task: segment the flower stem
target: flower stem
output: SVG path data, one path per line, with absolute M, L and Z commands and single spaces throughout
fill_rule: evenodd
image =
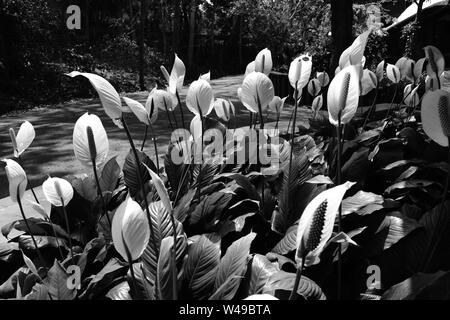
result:
M 32 241 L 36 249 L 36 251 L 38 255 L 38 257 L 41 263 L 41 265 L 44 265 L 44 261 L 43 256 L 42 256 L 36 241 L 33 234 L 32 234 L 30 226 L 24 212 L 21 199 L 20 200 L 20 196 L 18 196 L 17 195 L 17 200 L 21 213 L 23 219 L 30 235 L 32 239 Z M 19 191 L 19 185 L 17 188 L 17 193 L 18 195 L 20 194 Z
M 178 102 L 180 110 L 181 116 L 182 125 L 183 129 L 187 128 L 185 126 L 184 114 L 181 101 L 178 90 L 176 90 L 176 95 Z
M 389 115 L 392 107 L 394 103 L 395 99 L 397 95 L 398 89 L 398 84 L 396 84 L 394 94 L 390 105 L 388 109 L 388 111 L 386 115 L 386 117 L 387 119 Z
M 97 193 L 101 200 L 102 205 L 103 213 L 106 217 L 110 227 L 112 226 L 112 224 L 109 216 L 107 210 L 106 205 L 101 188 L 99 179 L 97 171 L 96 160 L 94 157 L 91 161 L 92 161 L 92 165 L 94 173 L 95 180 L 97 185 Z
M 341 115 L 339 112 L 338 119 L 338 125 L 336 129 L 337 137 L 337 185 L 340 185 L 342 182 L 342 168 L 341 164 L 342 156 L 341 133 L 342 126 L 341 123 Z M 341 243 L 338 244 L 338 274 L 337 297 L 338 301 L 341 299 L 342 283 L 342 261 L 341 257 L 342 255 L 342 251 Z M 342 232 L 341 231 L 342 208 L 340 204 L 338 214 L 338 232 Z
M 145 131 L 144 136 L 142 142 L 141 148 L 140 150 L 141 152 L 145 149 L 144 148 L 146 141 L 148 133 L 148 127 L 150 126 L 146 125 L 145 127 Z
M 291 146 L 290 154 L 289 167 L 289 175 L 291 172 L 293 155 L 294 143 L 295 127 L 297 114 L 298 100 L 298 91 L 297 84 L 296 82 L 294 97 L 295 95 L 295 100 L 293 121 L 293 125 L 291 135 L 292 135 L 291 140 L 292 141 Z
M 157 146 L 155 133 L 153 127 L 151 123 L 150 125 L 151 135 L 152 135 L 155 151 L 156 163 L 158 172 L 157 173 L 159 176 L 160 169 L 159 162 L 159 158 Z
M 40 204 L 40 203 L 35 192 L 33 187 L 31 186 L 30 185 L 30 189 L 34 198 L 36 202 L 36 203 Z M 23 162 L 21 156 L 18 156 L 19 163 L 23 166 Z M 28 177 L 27 180 L 28 182 Z
M 64 202 L 63 198 L 61 198 L 62 208 L 62 209 L 64 216 L 65 219 L 67 232 L 69 236 L 69 243 L 71 258 L 72 263 L 74 262 L 74 258 L 73 251 L 72 241 L 70 229 L 68 217 Z
M 143 181 L 142 177 L 141 164 L 139 160 L 138 154 L 134 144 L 127 124 L 123 115 L 122 116 L 122 120 L 123 126 L 125 130 L 133 153 L 135 158 L 136 166 L 136 172 L 141 189 L 142 194 L 145 206 L 146 206 L 146 213 L 151 235 L 152 242 L 156 255 L 159 256 L 159 251 L 156 243 L 155 236 L 153 228 L 153 224 L 151 218 L 148 201 L 145 194 L 145 190 Z
M 374 99 L 370 108 L 369 109 L 368 113 L 363 124 L 362 130 L 364 131 L 368 121 L 371 117 L 373 112 L 374 114 L 376 110 L 374 110 L 376 107 L 376 102 L 378 97 L 379 91 L 379 87 L 377 84 L 377 86 Z
M 173 209 L 170 213 L 170 217 L 173 230 L 173 237 L 174 243 L 172 249 L 172 262 L 173 264 L 172 271 L 173 299 L 173 300 L 177 300 L 177 275 L 176 258 L 177 238 L 177 230 L 174 216 Z
M 302 263 L 300 268 L 297 268 L 296 276 L 294 284 L 294 286 L 289 297 L 289 300 L 295 300 L 297 296 L 297 293 L 301 278 L 305 263 L 306 258 L 306 254 L 304 254 L 302 258 Z

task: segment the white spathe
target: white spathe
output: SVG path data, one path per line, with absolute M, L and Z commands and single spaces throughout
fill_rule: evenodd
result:
M 196 115 L 199 115 L 203 117 L 207 116 L 212 110 L 213 106 L 214 96 L 213 91 L 209 83 L 205 79 L 201 79 L 193 82 L 192 83 L 189 88 L 186 99 L 186 105 L 190 111 Z
M 74 193 L 72 185 L 67 181 L 63 179 L 59 178 L 49 178 L 43 183 L 42 188 L 44 195 L 48 202 L 57 207 L 67 206 L 68 203 L 72 200 Z
M 329 118 L 330 123 L 338 127 L 339 119 L 340 118 L 342 124 L 348 124 L 355 114 L 358 106 L 360 91 L 360 67 L 358 66 L 350 65 L 339 72 L 333 79 L 329 87 L 327 98 Z
M 272 82 L 269 77 L 264 74 L 260 72 L 253 72 L 246 76 L 243 82 L 241 92 L 241 100 L 245 107 L 250 111 L 254 113 L 258 113 L 259 111 L 258 100 L 260 104 L 261 110 L 265 110 L 275 95 L 274 92 L 274 88 Z
M 18 199 L 22 200 L 27 184 L 27 177 L 25 172 L 23 169 L 16 161 L 8 159 L 3 160 L 6 164 L 5 169 L 9 185 L 9 191 L 10 197 L 13 202 L 18 202 Z
M 86 113 L 80 117 L 75 124 L 73 135 L 73 145 L 75 156 L 84 166 L 91 166 L 92 164 L 87 132 L 87 127 L 91 127 L 94 139 L 96 151 L 96 156 L 95 161 L 97 166 L 99 166 L 105 162 L 109 151 L 109 141 L 105 130 L 99 117 L 93 114 Z
M 148 222 L 146 217 L 140 205 L 129 197 L 117 208 L 113 218 L 111 232 L 114 246 L 117 252 L 127 261 L 131 262 L 136 260 L 141 256 L 148 244 L 150 233 Z

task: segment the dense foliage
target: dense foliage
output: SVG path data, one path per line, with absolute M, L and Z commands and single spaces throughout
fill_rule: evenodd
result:
M 126 97 L 121 98 L 109 81 L 92 73 L 70 72 L 69 77 L 87 77 L 99 95 L 105 112 L 128 136 L 131 149 L 122 168 L 110 154 L 107 133 L 97 115 L 85 114 L 75 124 L 73 137 L 75 157 L 94 172 L 90 176 L 70 179 L 48 178 L 43 186 L 44 196 L 53 205 L 50 213 L 36 202 L 31 205 L 43 218 L 27 218 L 22 203 L 27 182 L 25 170 L 18 163 L 35 136 L 33 126 L 25 121 L 17 134 L 10 129 L 15 158 L 5 160 L 11 199 L 18 204 L 23 218 L 1 228 L 8 242 L 0 245 L 0 298 L 69 300 L 74 299 L 204 299 L 219 300 L 242 299 L 249 297 L 312 300 L 341 298 L 352 299 L 419 299 L 448 297 L 446 280 L 450 266 L 448 198 L 449 165 L 446 161 L 450 136 L 450 96 L 444 58 L 436 47 L 425 47 L 425 57 L 417 62 L 403 58 L 394 65 L 381 62 L 375 70 L 364 69 L 366 44 L 373 29 L 361 34 L 341 56 L 339 68 L 331 81 L 326 73 L 314 74 L 311 56 L 303 55 L 293 60 L 289 68 L 289 81 L 294 90 L 293 116 L 289 123 L 263 123 L 267 109 L 279 116 L 285 106 L 285 100 L 276 96 L 269 76 L 273 66 L 271 51 L 263 49 L 249 65 L 238 95 L 243 105 L 251 114 L 248 127 L 231 129 L 230 120 L 235 112 L 232 103 L 214 96 L 207 73 L 191 84 L 185 102 L 187 107 L 195 116 L 188 129 L 175 134 L 160 164 L 155 143 L 156 161 L 137 149 L 128 131 L 127 115 L 133 114 L 151 131 L 159 112 L 181 112 L 179 91 L 187 74 L 184 63 L 177 57 L 170 73 L 162 67 L 168 88 L 151 92 L 145 105 Z M 387 82 L 398 91 L 401 83 L 406 84 L 401 103 L 393 102 L 380 110 L 375 103 L 369 110 L 359 108 L 359 98 L 373 90 L 381 90 L 380 81 Z M 253 131 L 262 132 L 271 138 L 252 146 L 267 147 L 277 160 L 266 165 L 260 156 L 254 163 L 246 137 Z M 304 90 L 315 97 L 310 111 L 309 128 L 297 125 L 298 95 Z M 235 143 L 218 143 L 220 136 L 242 137 Z M 327 94 L 327 114 L 321 110 L 325 90 Z M 213 128 L 214 140 L 209 134 Z

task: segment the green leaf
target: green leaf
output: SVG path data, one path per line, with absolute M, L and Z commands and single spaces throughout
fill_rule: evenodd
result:
M 35 265 L 34 264 L 31 260 L 31 259 L 26 256 L 22 250 L 22 256 L 24 261 L 26 265 L 30 270 L 32 273 L 39 277 L 39 275 Z
M 267 283 L 270 277 L 271 276 L 276 273 L 280 270 L 277 265 L 269 261 L 267 257 L 259 254 L 255 254 L 252 260 L 251 269 L 251 275 L 249 288 L 248 295 L 252 295 L 261 293 L 264 287 Z
M 288 291 L 292 291 L 293 289 L 296 275 L 294 273 L 290 273 L 283 271 L 278 271 L 278 272 L 270 276 L 267 282 L 262 291 L 263 294 L 270 294 L 275 295 L 275 291 L 279 290 Z M 301 296 L 307 300 L 325 300 L 326 298 L 320 287 L 316 283 L 310 279 L 304 276 L 302 276 L 298 287 L 297 294 Z
M 159 298 L 163 300 L 174 300 L 175 294 L 173 286 L 173 270 L 175 267 L 175 275 L 177 274 L 176 267 L 173 263 L 172 254 L 172 248 L 174 244 L 173 237 L 167 237 L 162 240 L 161 245 L 159 258 L 158 260 L 157 273 Z
M 153 227 L 155 242 L 156 240 L 156 246 L 159 250 L 163 239 L 169 237 L 173 236 L 173 232 L 170 215 L 168 211 L 161 201 L 150 203 L 149 210 Z M 158 262 L 158 256 L 155 251 L 153 242 L 151 237 L 148 245 L 141 257 L 144 265 L 145 271 L 150 280 L 154 283 L 156 277 L 156 273 Z M 183 236 L 177 242 L 177 262 L 181 261 L 187 247 L 187 240 L 184 234 L 183 227 L 179 221 L 175 220 L 177 235 L 177 237 Z
M 233 299 L 233 298 L 236 294 L 239 288 L 241 281 L 243 277 L 241 276 L 233 275 L 226 280 L 214 293 L 214 294 L 210 296 L 209 300 L 215 300 L 224 301 Z
M 61 265 L 58 261 L 55 261 L 51 269 L 48 271 L 47 276 L 44 280 L 44 284 L 48 287 L 50 296 L 54 300 L 71 300 L 75 299 L 77 293 L 77 289 L 69 289 L 67 283 L 70 275 L 66 271 Z
M 292 251 L 296 250 L 297 246 L 296 239 L 297 239 L 298 225 L 298 221 L 290 227 L 289 228 L 286 232 L 285 236 L 279 241 L 271 251 L 278 254 L 283 255 L 287 254 Z
M 246 269 L 248 258 L 249 258 L 250 248 L 252 242 L 256 236 L 256 233 L 251 233 L 246 236 L 239 239 L 229 246 L 225 254 L 222 258 L 219 265 L 215 279 L 215 289 L 217 290 L 230 278 L 234 276 L 242 277 Z M 236 284 L 239 285 L 240 281 Z
M 132 300 L 132 299 L 129 293 L 130 289 L 129 284 L 125 281 L 124 281 L 115 286 L 111 289 L 110 289 L 106 295 L 106 298 L 108 298 L 112 300 Z
M 379 195 L 373 193 L 362 191 L 360 191 L 354 195 L 350 197 L 345 198 L 342 202 L 342 215 L 347 215 L 351 213 L 356 212 L 361 209 L 368 205 L 373 204 L 377 204 L 382 205 L 384 201 L 383 197 Z
M 220 244 L 211 242 L 206 236 L 202 235 L 192 244 L 188 248 L 187 260 L 184 266 L 183 278 L 186 283 L 190 293 L 192 294 L 192 298 L 196 300 L 202 300 L 208 298 L 214 287 L 215 277 L 220 261 Z
M 412 180 L 402 181 L 394 184 L 387 188 L 385 191 L 386 194 L 390 194 L 394 191 L 404 194 L 408 192 L 408 189 L 421 188 L 425 188 L 432 185 L 436 183 L 436 182 L 428 180 L 419 179 L 417 180 Z
M 306 183 L 312 176 L 312 174 L 308 158 L 304 152 L 303 155 L 299 156 L 295 155 L 292 160 L 292 167 L 290 171 L 288 162 L 283 169 L 283 176 L 282 185 L 279 195 L 278 193 L 279 209 L 279 214 L 273 215 L 272 218 L 272 229 L 280 234 L 284 234 L 293 223 L 299 219 L 304 209 L 316 194 L 317 190 L 317 185 Z
M 138 165 L 135 160 L 134 154 L 131 149 L 125 160 L 123 167 L 124 180 L 125 184 L 129 189 L 132 197 L 136 196 L 141 188 L 139 183 L 139 179 L 137 173 L 137 169 Z M 157 171 L 156 167 L 152 161 L 144 152 L 137 151 L 139 163 L 139 168 L 141 175 L 143 183 L 147 183 L 150 179 L 150 175 L 148 171 L 142 163 L 146 164 L 148 167 L 154 171 Z
M 36 301 L 50 300 L 49 293 L 49 288 L 46 286 L 42 284 L 37 283 L 32 289 L 32 291 L 23 298 L 26 300 L 38 300 Z
M 116 189 L 118 181 L 121 171 L 116 158 L 118 157 L 113 157 L 104 165 L 99 181 L 102 192 L 109 191 L 113 191 Z
M 411 277 L 397 284 L 390 288 L 383 294 L 382 299 L 385 300 L 413 300 L 422 292 L 427 288 L 428 288 L 438 281 L 440 282 L 442 277 L 449 274 L 440 270 L 439 272 L 432 274 L 419 273 L 415 274 Z

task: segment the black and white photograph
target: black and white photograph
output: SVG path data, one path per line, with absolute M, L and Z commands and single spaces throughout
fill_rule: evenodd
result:
M 0 308 L 13 300 L 69 300 L 77 302 L 122 300 L 129 304 L 146 300 L 143 309 L 166 313 L 166 319 L 276 319 L 289 309 L 304 317 L 303 307 L 317 301 L 339 308 L 341 302 L 380 304 L 387 300 L 450 300 L 450 3 L 443 0 L 0 0 Z M 17 315 L 24 308 L 14 302 Z

